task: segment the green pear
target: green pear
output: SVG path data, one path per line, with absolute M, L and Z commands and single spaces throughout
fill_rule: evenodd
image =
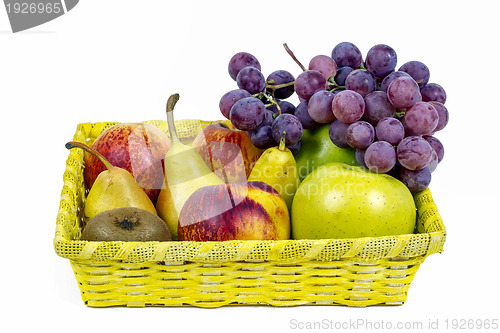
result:
M 107 169 L 103 171 L 98 175 L 87 196 L 84 209 L 84 220 L 87 222 L 96 215 L 102 212 L 123 207 L 135 207 L 149 211 L 157 215 L 155 207 L 151 200 L 141 187 L 139 187 L 131 173 L 122 168 L 113 166 L 106 158 L 94 149 L 79 142 L 71 141 L 66 144 L 66 149 L 80 148 L 100 159 Z
M 319 239 L 342 238 L 374 237 L 390 235 L 409 234 L 414 232 L 416 221 L 416 209 L 413 197 L 407 187 L 397 179 L 385 174 L 374 173 L 363 167 L 349 165 L 341 163 L 330 163 L 316 169 L 306 177 L 299 187 L 293 200 L 291 216 L 292 234 L 295 239 Z
M 160 217 L 165 220 L 175 241 L 179 238 L 177 232 L 179 215 L 183 206 L 192 193 L 202 187 L 212 185 L 224 184 L 225 183 L 213 172 L 209 168 L 203 159 L 193 147 L 181 143 L 178 137 L 173 116 L 174 107 L 179 98 L 179 94 L 174 94 L 167 100 L 167 119 L 171 142 L 171 146 L 164 159 L 165 185 L 161 191 L 156 204 L 156 208 Z
M 285 147 L 285 136 L 286 132 L 283 133 L 278 147 L 272 147 L 265 150 L 255 164 L 248 178 L 248 181 L 262 181 L 270 185 L 282 196 L 286 203 L 289 211 L 290 211 L 294 195 L 300 183 L 297 170 L 295 159 L 291 151 Z
M 359 165 L 356 160 L 355 153 L 355 149 L 349 148 L 341 148 L 334 145 L 329 136 L 329 129 L 330 123 L 326 124 L 320 124 L 317 128 L 310 130 L 304 130 L 301 140 L 301 146 L 299 151 L 295 156 L 299 176 L 301 181 L 311 172 L 315 169 L 323 165 L 333 162 L 340 162 L 352 165 Z

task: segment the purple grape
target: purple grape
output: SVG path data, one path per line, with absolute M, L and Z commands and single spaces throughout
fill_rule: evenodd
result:
M 264 113 L 264 119 L 262 123 L 258 126 L 272 125 L 273 120 L 274 122 L 274 118 L 273 116 L 274 112 L 268 109 L 266 109 Z
M 365 164 L 369 170 L 378 173 L 385 173 L 391 170 L 395 166 L 396 162 L 396 152 L 393 146 L 389 143 L 385 141 L 378 141 L 371 144 L 366 150 L 364 156 L 364 160 Z
M 439 85 L 435 83 L 429 83 L 422 87 L 421 86 L 421 90 L 422 100 L 427 102 L 434 101 L 441 102 L 439 103 L 445 104 L 447 98 L 445 90 Z
M 308 112 L 308 102 L 306 101 L 302 101 L 304 102 L 300 102 L 296 108 L 294 115 L 298 118 L 302 125 L 304 130 L 305 129 L 310 130 L 315 128 L 319 126 L 319 123 L 318 123 L 311 118 Z
M 263 75 L 260 70 L 253 67 L 249 66 L 241 69 L 236 77 L 236 81 L 239 88 L 247 91 L 251 94 L 256 94 L 263 91 L 265 88 L 265 79 Z
M 423 87 L 428 83 L 430 76 L 430 72 L 427 66 L 423 63 L 419 61 L 410 61 L 400 66 L 399 70 L 407 73 L 416 81 L 419 87 Z
M 286 101 L 276 100 L 282 113 L 287 113 L 294 114 L 296 109 L 296 107 L 290 102 Z M 280 113 L 277 106 L 273 103 L 266 108 L 274 113 Z
M 432 156 L 432 148 L 430 144 L 426 140 L 419 136 L 410 136 L 404 138 L 397 147 L 397 158 L 400 164 L 405 168 L 412 170 L 418 170 L 423 168 L 428 165 L 431 160 Z
M 329 80 L 331 77 L 335 77 L 337 70 L 337 65 L 334 60 L 330 57 L 325 55 L 317 55 L 311 59 L 308 69 L 310 70 L 314 70 L 318 71 L 324 76 L 325 80 Z
M 366 168 L 368 168 L 366 164 L 365 163 L 365 159 L 364 161 L 366 151 L 365 149 L 363 150 L 357 149 L 355 153 L 355 156 L 356 160 L 360 166 L 362 166 Z
M 394 71 L 397 63 L 397 55 L 394 49 L 387 45 L 383 44 L 377 44 L 370 49 L 367 54 L 365 61 L 365 65 L 368 71 L 375 76 L 380 78 L 384 77 L 390 73 Z
M 279 142 L 281 138 L 281 134 L 286 130 L 285 139 L 285 145 L 290 146 L 296 144 L 301 138 L 303 133 L 303 129 L 302 125 L 296 116 L 289 114 L 282 114 L 276 117 L 272 125 L 272 134 L 275 141 Z
M 357 121 L 348 126 L 346 133 L 346 140 L 349 145 L 350 146 L 357 149 L 365 149 L 374 142 L 375 136 L 375 131 L 372 125 L 365 121 Z
M 432 152 L 432 156 L 431 160 L 428 165 L 427 167 L 428 167 L 431 173 L 435 171 L 439 162 L 439 158 L 435 150 L 433 148 Z
M 439 119 L 438 124 L 434 130 L 434 132 L 436 132 L 442 130 L 447 124 L 449 120 L 449 114 L 447 109 L 443 103 L 439 102 L 433 101 L 428 103 L 432 104 L 438 113 Z
M 361 53 L 357 46 L 352 43 L 348 42 L 341 42 L 333 48 L 331 56 L 337 65 L 339 67 L 343 67 L 347 66 L 354 69 L 359 68 L 363 61 Z
M 222 114 L 228 119 L 230 119 L 230 112 L 233 105 L 239 100 L 246 97 L 251 97 L 251 95 L 248 91 L 241 89 L 235 89 L 237 90 L 232 90 L 223 95 L 221 99 L 220 100 L 219 107 Z
M 412 131 L 407 127 L 406 122 L 404 117 L 398 119 L 400 120 L 400 121 L 403 125 L 405 132 L 405 137 L 412 136 L 418 136 L 418 134 L 417 134 Z
M 272 147 L 277 146 L 277 142 L 274 139 L 272 135 L 272 129 L 270 125 L 261 125 L 255 130 L 251 133 L 251 140 L 255 147 L 259 148 L 260 149 L 266 149 Z
M 400 171 L 402 167 L 396 160 L 396 164 L 395 165 L 392 169 L 385 173 L 386 174 L 397 179 L 401 178 L 400 177 Z
M 389 85 L 387 89 L 387 93 L 389 101 L 394 107 L 399 108 L 408 108 L 412 106 L 416 103 L 422 100 L 420 92 L 418 85 L 412 77 L 401 76 L 393 80 Z
M 356 69 L 349 73 L 346 79 L 345 84 L 345 88 L 348 90 L 352 90 L 358 92 L 361 96 L 365 96 L 371 92 L 376 90 L 377 86 L 375 77 L 368 71 L 364 69 Z
M 382 118 L 377 124 L 375 130 L 377 139 L 381 141 L 385 141 L 389 143 L 394 146 L 397 146 L 400 142 L 405 136 L 405 132 L 403 124 L 398 119 L 391 117 Z
M 346 136 L 347 128 L 351 125 L 349 124 L 344 123 L 337 119 L 336 119 L 331 122 L 331 123 L 329 127 L 329 135 L 331 140 L 334 145 L 340 148 L 350 148 L 350 147 L 346 140 Z
M 326 80 L 320 72 L 313 70 L 307 70 L 298 75 L 297 79 L 295 80 L 294 87 L 295 91 L 300 98 L 304 100 L 309 100 L 315 92 L 326 89 Z
M 400 178 L 401 182 L 405 184 L 411 192 L 418 192 L 423 190 L 427 188 L 431 181 L 431 173 L 428 167 L 423 168 L 418 170 L 409 170 L 403 167 L 400 172 Z
M 339 92 L 334 98 L 332 102 L 332 109 L 334 114 L 336 118 L 345 123 L 349 124 L 361 119 L 365 111 L 365 103 L 363 97 L 358 93 L 354 91 L 350 90 L 345 90 Z
M 440 140 L 433 136 L 423 136 L 423 137 L 431 146 L 436 152 L 438 156 L 438 163 L 441 162 L 444 156 L 444 147 Z
M 236 102 L 231 109 L 230 114 L 230 119 L 232 124 L 237 128 L 243 131 L 251 131 L 257 129 L 261 124 L 264 120 L 265 114 L 265 107 L 263 103 L 260 99 L 253 97 L 246 97 Z
M 332 92 L 325 90 L 320 90 L 313 94 L 313 96 L 309 99 L 308 104 L 308 112 L 310 116 L 315 122 L 320 123 L 328 123 L 332 121 L 335 117 L 332 110 L 332 103 L 334 96 Z
M 347 67 L 342 67 L 338 68 L 337 73 L 334 78 L 335 82 L 338 86 L 345 86 L 345 81 L 350 72 L 354 71 L 353 70 L 353 68 L 346 66 Z
M 300 151 L 301 145 L 301 141 L 299 140 L 296 144 L 288 146 L 285 147 L 288 148 L 291 152 L 294 156 L 295 155 Z
M 382 91 L 375 91 L 370 93 L 364 97 L 365 103 L 365 111 L 364 116 L 371 124 L 375 125 L 383 118 L 390 117 L 394 117 L 396 110 L 394 106 L 390 103 L 386 93 Z
M 233 80 L 235 80 L 240 70 L 244 67 L 251 66 L 261 71 L 261 66 L 258 60 L 252 54 L 245 52 L 237 52 L 230 60 L 228 66 L 228 70 L 229 74 Z
M 386 92 L 387 92 L 387 89 L 390 83 L 395 79 L 402 76 L 406 76 L 411 77 L 408 73 L 401 71 L 396 71 L 387 75 L 382 81 L 380 86 L 380 90 Z
M 429 134 L 433 132 L 437 125 L 439 121 L 439 116 L 437 111 L 431 103 L 423 102 L 418 102 L 406 110 L 404 118 L 407 128 L 413 133 L 418 135 Z
M 277 70 L 270 74 L 267 78 L 266 82 L 272 85 L 279 85 L 293 82 L 295 79 L 293 75 L 287 71 L 283 70 Z M 294 91 L 294 84 L 289 86 L 285 87 L 274 90 L 274 97 L 280 99 L 285 99 L 293 95 Z M 273 90 L 272 88 L 268 88 L 269 92 Z
M 285 113 L 294 114 L 296 110 L 296 108 L 291 102 L 287 101 L 282 101 L 278 102 L 278 104 L 280 106 L 281 112 L 281 113 Z

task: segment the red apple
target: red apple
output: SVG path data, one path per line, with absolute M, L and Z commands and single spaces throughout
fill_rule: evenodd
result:
M 112 165 L 123 168 L 131 173 L 139 186 L 143 189 L 154 204 L 158 196 L 162 186 L 164 177 L 163 170 L 163 160 L 166 153 L 170 147 L 170 139 L 164 132 L 154 125 L 146 123 L 126 123 L 114 125 L 102 132 L 96 139 L 92 145 L 92 147 L 104 156 Z M 91 188 L 95 180 L 100 173 L 106 169 L 103 163 L 97 158 L 91 154 L 85 154 L 85 161 L 84 178 L 87 188 Z
M 285 201 L 273 187 L 261 181 L 225 184 L 206 186 L 197 190 L 188 198 L 180 212 L 178 226 L 178 234 L 179 240 L 192 241 L 256 240 L 284 240 L 290 238 L 290 217 Z
M 208 124 L 196 137 L 193 142 L 192 146 L 195 147 L 206 163 L 219 177 L 227 183 L 245 182 L 251 171 L 255 163 L 261 155 L 263 151 L 254 146 L 249 135 L 245 132 L 234 128 L 229 121 Z

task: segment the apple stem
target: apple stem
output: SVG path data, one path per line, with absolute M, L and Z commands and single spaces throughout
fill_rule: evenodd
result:
M 307 71 L 306 70 L 305 68 L 295 56 L 294 54 L 285 42 L 283 45 L 288 54 L 292 57 L 292 58 L 299 66 L 303 71 Z
M 66 142 L 65 146 L 67 149 L 78 148 L 82 149 L 87 152 L 90 153 L 99 158 L 99 159 L 105 166 L 108 170 L 110 170 L 115 167 L 101 154 L 96 150 L 82 143 L 74 141 L 71 141 L 67 143 Z
M 168 127 L 170 135 L 172 141 L 178 142 L 179 140 L 175 126 L 174 118 L 173 117 L 173 112 L 175 105 L 179 99 L 179 93 L 178 95 L 177 93 L 170 96 L 167 101 L 166 107 L 167 119 Z
M 285 151 L 285 141 L 286 131 L 283 131 L 281 135 L 280 141 L 278 149 L 281 151 Z

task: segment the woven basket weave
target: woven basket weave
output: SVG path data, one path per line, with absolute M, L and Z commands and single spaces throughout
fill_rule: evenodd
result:
M 445 228 L 428 189 L 414 195 L 418 216 L 417 233 L 396 236 L 370 237 L 354 239 L 293 240 L 277 241 L 171 242 L 92 242 L 80 240 L 82 215 L 85 198 L 83 175 L 83 150 L 72 149 L 67 160 L 53 246 L 59 256 L 69 259 L 85 304 L 95 307 L 118 306 L 185 306 L 210 307 L 257 304 L 276 306 L 290 306 L 312 304 L 338 304 L 360 307 L 381 304 L 404 304 L 410 285 L 420 265 L 428 255 L 442 251 L 446 235 Z M 79 123 L 73 140 L 90 144 L 105 129 L 117 123 Z M 189 120 L 176 121 L 180 138 L 188 143 L 208 122 Z M 167 133 L 166 121 L 148 121 Z

